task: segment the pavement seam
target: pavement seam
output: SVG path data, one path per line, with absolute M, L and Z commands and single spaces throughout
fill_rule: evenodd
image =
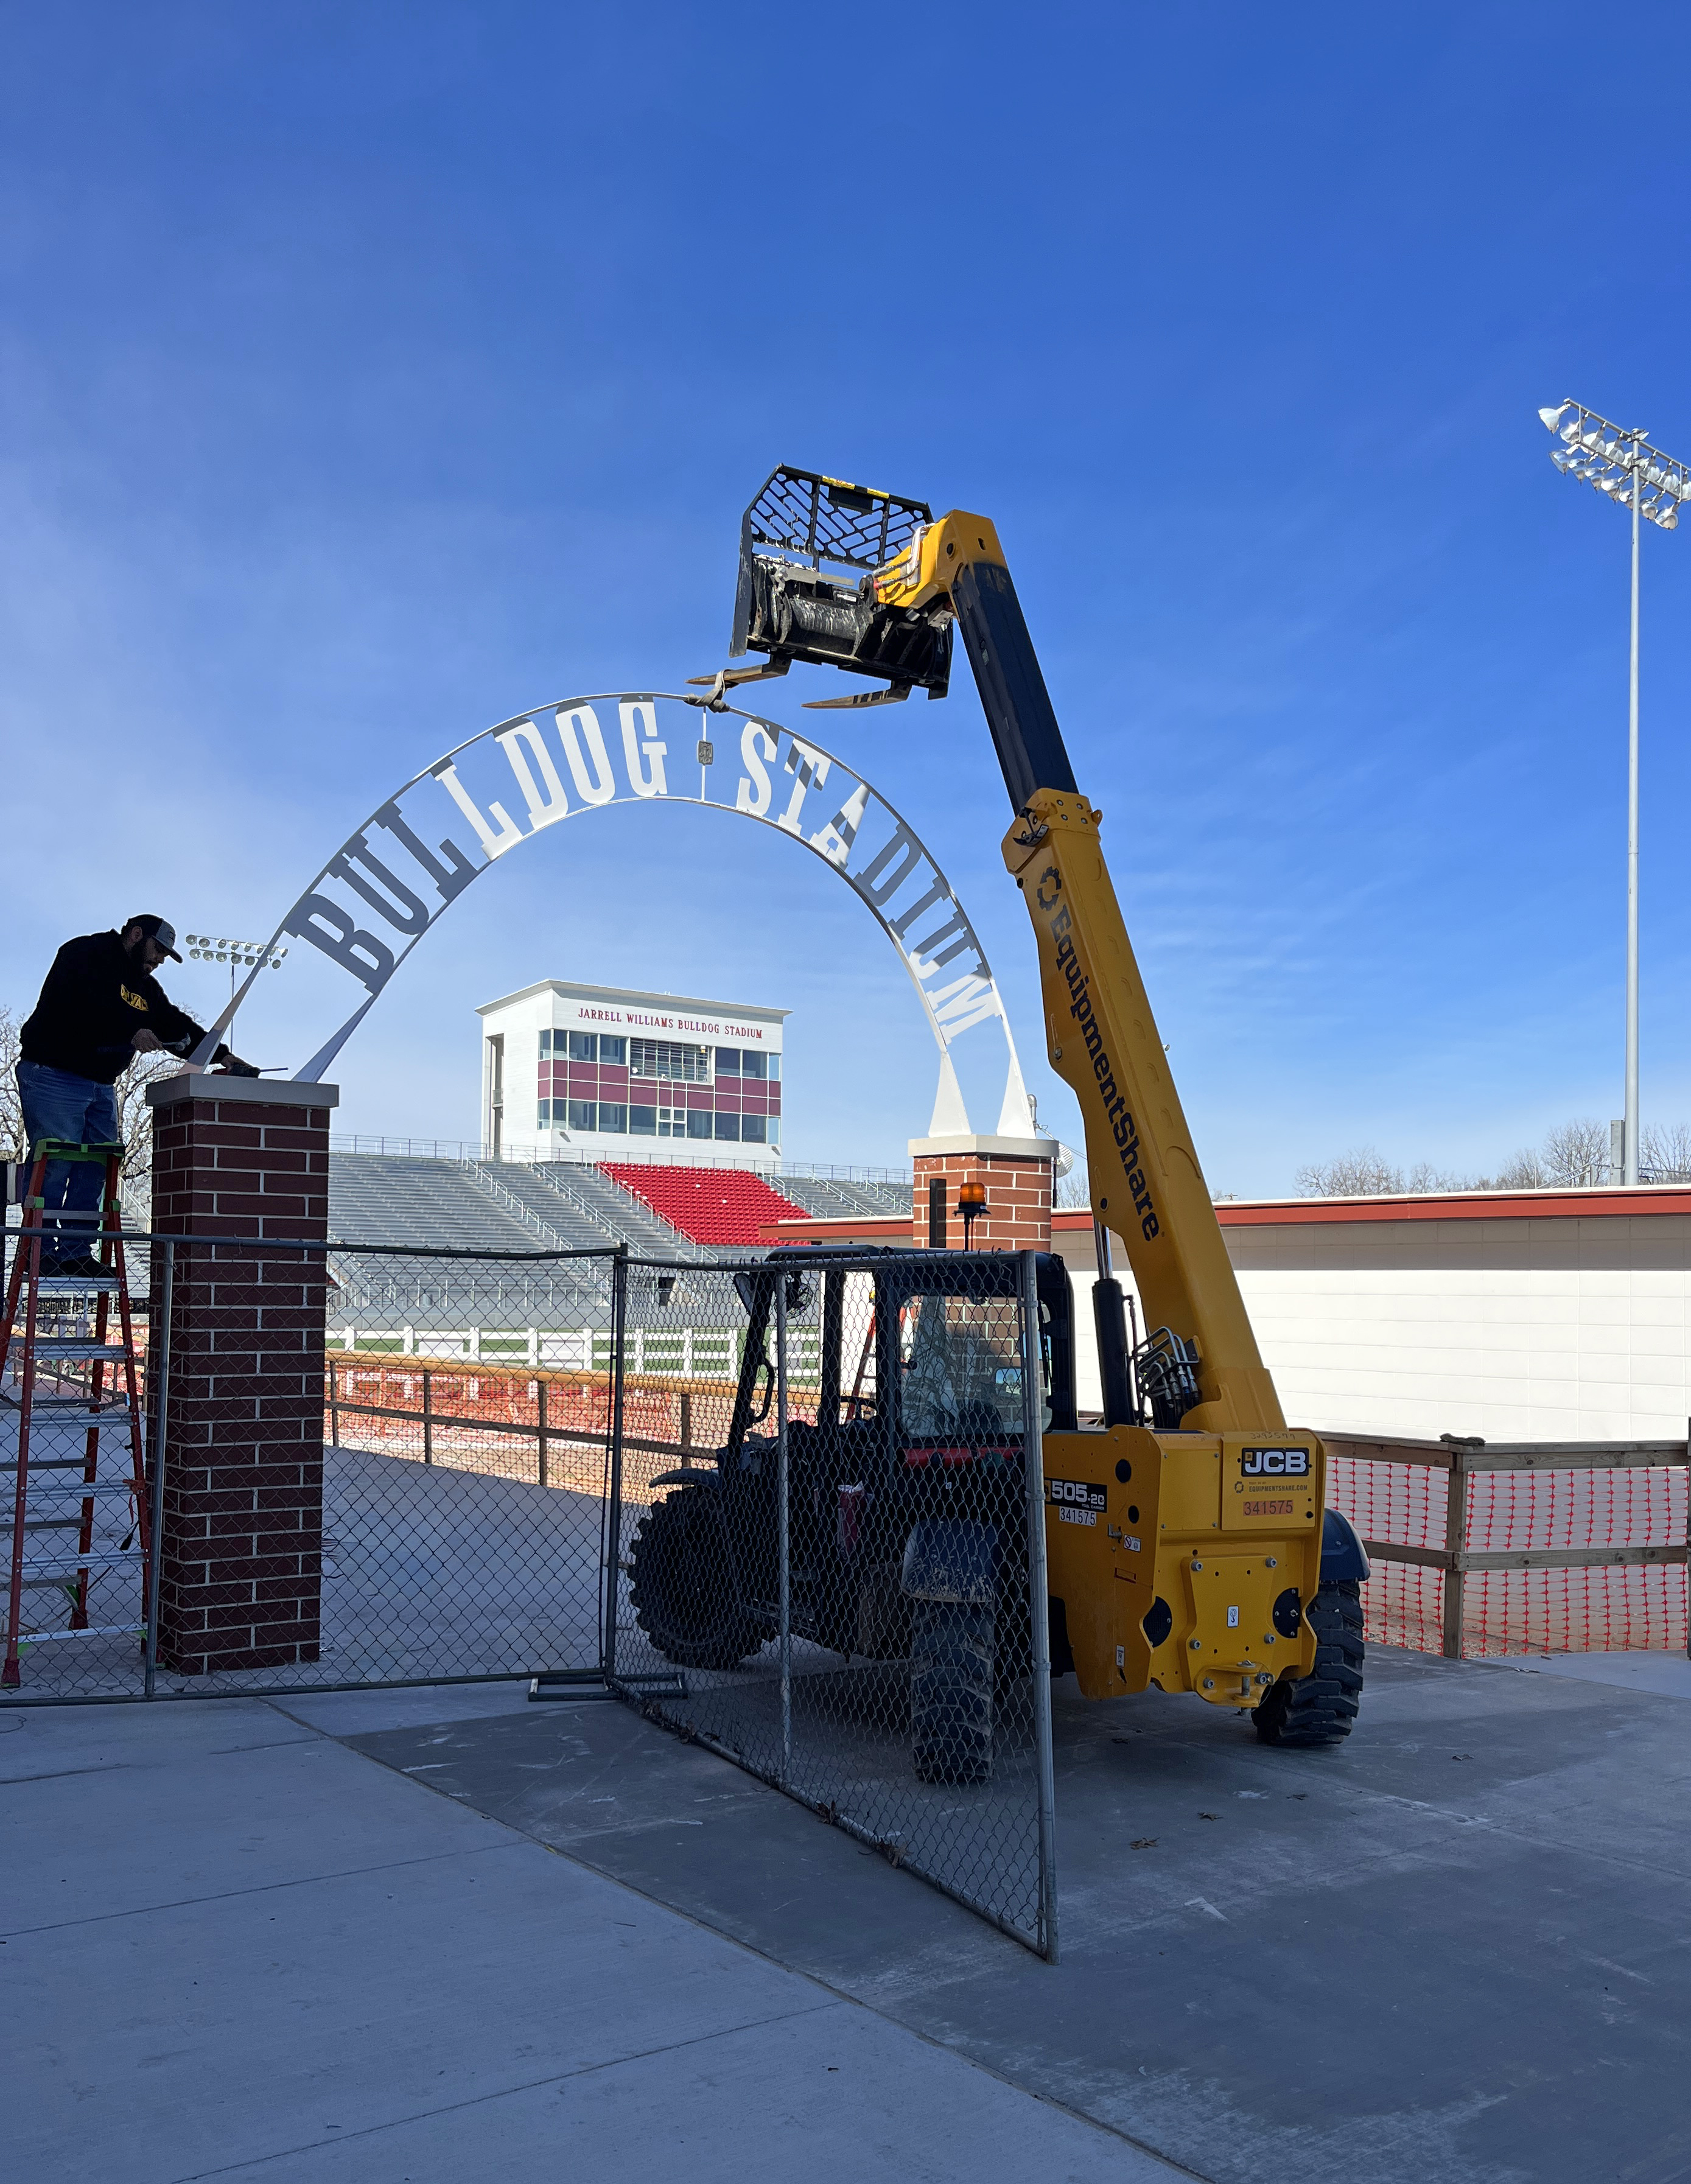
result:
M 840 2006 L 836 1998 L 803 2008 L 785 2009 L 740 2023 L 566 2070 L 433 2108 L 427 2108 L 354 2131 L 288 2147 L 214 2169 L 183 2173 L 170 2184 L 200 2184 L 201 2180 L 237 2174 L 273 2162 L 378 2136 L 414 2123 L 436 2120 L 497 2101 L 734 2036 L 753 2031 L 818 2014 Z
M 119 1762 L 109 1765 L 103 1763 L 91 1767 L 51 1770 L 34 1774 L 0 1776 L 0 1789 L 30 1783 L 122 1770 L 129 1763 Z
M 211 1892 L 203 1895 L 144 1904 L 31 1927 L 5 1930 L 6 1938 L 20 1938 L 160 1914 L 177 1909 L 382 1873 L 403 1871 L 417 1866 L 533 1847 L 534 1839 L 510 1830 L 511 1840 L 360 1867 L 298 1875 L 291 1879 Z M 489 1819 L 488 1825 L 505 1825 Z

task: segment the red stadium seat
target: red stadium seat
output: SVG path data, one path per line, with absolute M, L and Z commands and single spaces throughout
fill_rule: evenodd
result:
M 614 1182 L 693 1240 L 706 1245 L 762 1248 L 760 1227 L 779 1219 L 806 1219 L 805 1209 L 788 1200 L 757 1175 L 742 1170 L 651 1166 L 607 1162 L 598 1165 Z

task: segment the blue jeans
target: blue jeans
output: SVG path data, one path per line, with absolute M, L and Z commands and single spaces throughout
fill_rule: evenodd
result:
M 22 1105 L 27 1158 L 36 1142 L 43 1139 L 86 1145 L 114 1144 L 120 1133 L 114 1087 L 28 1061 L 20 1061 L 15 1071 Z M 43 1251 L 46 1256 L 80 1256 L 90 1251 L 103 1191 L 104 1169 L 98 1163 L 88 1162 L 48 1162 L 44 1182 Z M 61 1223 L 53 1217 L 59 1212 L 85 1216 L 81 1221 Z

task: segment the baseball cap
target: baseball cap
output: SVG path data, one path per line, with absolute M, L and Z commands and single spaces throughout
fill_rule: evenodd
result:
M 138 928 L 147 938 L 153 939 L 171 959 L 180 962 L 183 960 L 175 947 L 176 937 L 175 928 L 167 922 L 156 915 L 142 915 L 129 918 L 121 930 Z

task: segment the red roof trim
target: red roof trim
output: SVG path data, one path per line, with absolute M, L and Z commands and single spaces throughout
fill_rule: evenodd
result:
M 1222 1227 L 1365 1222 L 1621 1217 L 1691 1214 L 1691 1190 L 1679 1184 L 1538 1191 L 1434 1194 L 1357 1198 L 1219 1201 L 1214 1209 Z M 1066 1210 L 1052 1213 L 1052 1231 L 1090 1230 L 1092 1215 L 1084 1211 Z
M 1627 1217 L 1691 1214 L 1691 1190 L 1677 1184 L 1532 1191 L 1434 1194 L 1346 1199 L 1222 1201 L 1214 1208 L 1222 1227 L 1360 1222 Z

